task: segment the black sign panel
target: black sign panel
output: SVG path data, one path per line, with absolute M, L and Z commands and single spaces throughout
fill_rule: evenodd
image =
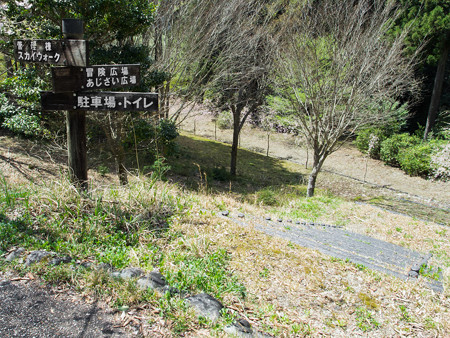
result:
M 63 93 L 41 92 L 41 102 L 43 110 L 71 110 L 94 111 L 106 110 L 107 111 L 158 111 L 158 93 L 124 92 L 90 92 L 68 93 Z
M 87 65 L 87 44 L 85 40 L 14 40 L 14 53 L 16 61 L 27 63 L 35 63 L 59 65 L 76 66 L 82 67 Z
M 140 82 L 140 64 L 125 64 L 123 65 L 99 65 L 79 68 L 67 67 L 52 67 L 53 88 L 56 93 L 61 92 L 87 90 L 137 86 Z

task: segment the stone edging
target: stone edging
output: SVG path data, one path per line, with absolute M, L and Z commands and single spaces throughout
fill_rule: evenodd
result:
M 176 288 L 170 286 L 163 275 L 157 270 L 147 273 L 140 268 L 132 267 L 128 267 L 124 269 L 115 271 L 111 265 L 105 263 L 97 264 L 86 262 L 76 263 L 83 268 L 106 272 L 112 277 L 119 280 L 128 280 L 133 278 L 137 280 L 137 286 L 142 290 L 152 289 L 162 295 L 168 292 L 173 295 L 177 294 L 184 299 L 190 307 L 192 307 L 197 315 L 208 319 L 215 323 L 221 317 L 221 311 L 224 307 L 222 303 L 210 295 L 205 293 L 201 293 L 196 295 L 187 296 L 187 293 Z M 45 250 L 37 250 L 29 252 L 26 257 L 22 257 L 26 252 L 25 248 L 20 247 L 10 250 L 4 261 L 11 262 L 19 258 L 19 263 L 23 263 L 27 266 L 47 261 L 49 266 L 56 266 L 73 262 L 73 258 L 69 256 L 61 256 L 54 252 L 50 252 Z M 234 322 L 223 329 L 227 333 L 239 337 L 270 337 L 269 335 L 254 330 L 249 322 L 243 318 L 239 318 Z

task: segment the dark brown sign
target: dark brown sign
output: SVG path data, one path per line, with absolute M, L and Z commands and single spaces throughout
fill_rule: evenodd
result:
M 56 67 L 52 68 L 53 89 L 55 93 L 73 91 L 87 90 L 137 86 L 140 82 L 140 64 L 126 64 L 124 65 L 98 65 L 78 68 L 70 67 Z
M 98 111 L 102 110 L 111 111 L 158 111 L 158 93 L 126 92 L 91 92 L 69 93 L 63 93 L 41 92 L 41 102 L 43 110 L 67 110 Z
M 87 65 L 87 44 L 85 40 L 14 40 L 14 53 L 16 61 L 27 63 L 37 63 L 58 65 L 77 66 L 81 67 Z

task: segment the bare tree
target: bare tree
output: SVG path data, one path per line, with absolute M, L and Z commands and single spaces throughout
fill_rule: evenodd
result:
M 213 102 L 219 110 L 230 110 L 233 114 L 233 141 L 231 153 L 230 174 L 236 175 L 238 142 L 240 132 L 249 115 L 255 111 L 262 103 L 269 87 L 268 75 L 274 49 L 271 44 L 269 24 L 272 19 L 269 0 L 259 1 L 230 0 L 232 1 L 192 0 L 188 1 L 168 0 L 160 3 L 158 8 L 155 32 L 155 50 L 159 56 L 155 65 L 160 70 L 165 70 L 170 74 L 170 79 L 160 89 L 162 105 L 165 110 L 163 114 L 167 116 L 168 106 L 167 101 L 169 97 L 175 97 L 183 102 L 178 111 L 173 114 L 173 118 L 179 118 L 181 109 L 185 108 L 187 104 L 204 100 L 204 93 L 213 93 Z
M 313 167 L 309 177 L 307 193 L 308 198 L 313 196 L 317 177 L 326 158 L 332 153 L 357 130 L 363 127 L 387 121 L 393 117 L 391 111 L 377 109 L 384 102 L 393 101 L 406 91 L 413 91 L 417 87 L 413 75 L 413 61 L 404 59 L 402 53 L 404 34 L 394 38 L 389 38 L 387 33 L 398 10 L 395 6 L 395 1 L 373 0 L 347 1 L 333 0 L 325 1 L 306 1 L 301 4 L 291 2 L 280 26 L 278 79 L 284 95 L 290 102 L 294 110 L 293 116 L 299 130 L 303 132 L 313 153 Z
M 214 1 L 180 0 L 166 0 L 158 2 L 154 24 L 149 30 L 145 38 L 148 44 L 152 46 L 155 60 L 154 69 L 165 76 L 164 82 L 157 88 L 160 95 L 160 117 L 169 118 L 170 101 L 177 100 L 179 104 L 170 117 L 180 122 L 188 116 L 181 113 L 192 110 L 199 99 L 200 94 L 204 92 L 203 87 L 209 72 L 204 69 L 213 66 L 214 62 L 209 50 L 212 27 L 218 20 L 218 11 Z
M 261 106 L 270 88 L 270 81 L 269 74 L 273 59 L 273 41 L 270 35 L 270 29 L 273 18 L 269 1 L 255 1 L 233 0 L 216 3 L 217 20 L 208 33 L 208 49 L 206 55 L 212 58 L 213 64 L 207 67 L 208 74 L 205 78 L 207 83 L 206 87 L 215 94 L 214 104 L 221 110 L 227 109 L 231 111 L 233 116 L 233 136 L 230 166 L 230 174 L 235 177 L 237 168 L 237 155 L 240 132 L 248 117 Z

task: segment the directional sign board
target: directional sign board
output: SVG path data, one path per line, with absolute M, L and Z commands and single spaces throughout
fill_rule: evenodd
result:
M 102 110 L 111 111 L 158 111 L 158 94 L 154 93 L 128 92 L 90 92 L 68 93 L 63 93 L 41 92 L 41 102 L 43 110 L 69 110 L 92 111 L 98 111 Z
M 123 65 L 100 65 L 76 68 L 72 67 L 52 67 L 53 91 L 56 93 L 72 91 L 88 90 L 110 88 L 137 86 L 140 82 L 140 64 L 125 64 Z
M 82 67 L 87 65 L 87 45 L 85 40 L 14 40 L 14 53 L 16 61 L 27 63 L 37 63 L 57 65 L 78 66 Z

